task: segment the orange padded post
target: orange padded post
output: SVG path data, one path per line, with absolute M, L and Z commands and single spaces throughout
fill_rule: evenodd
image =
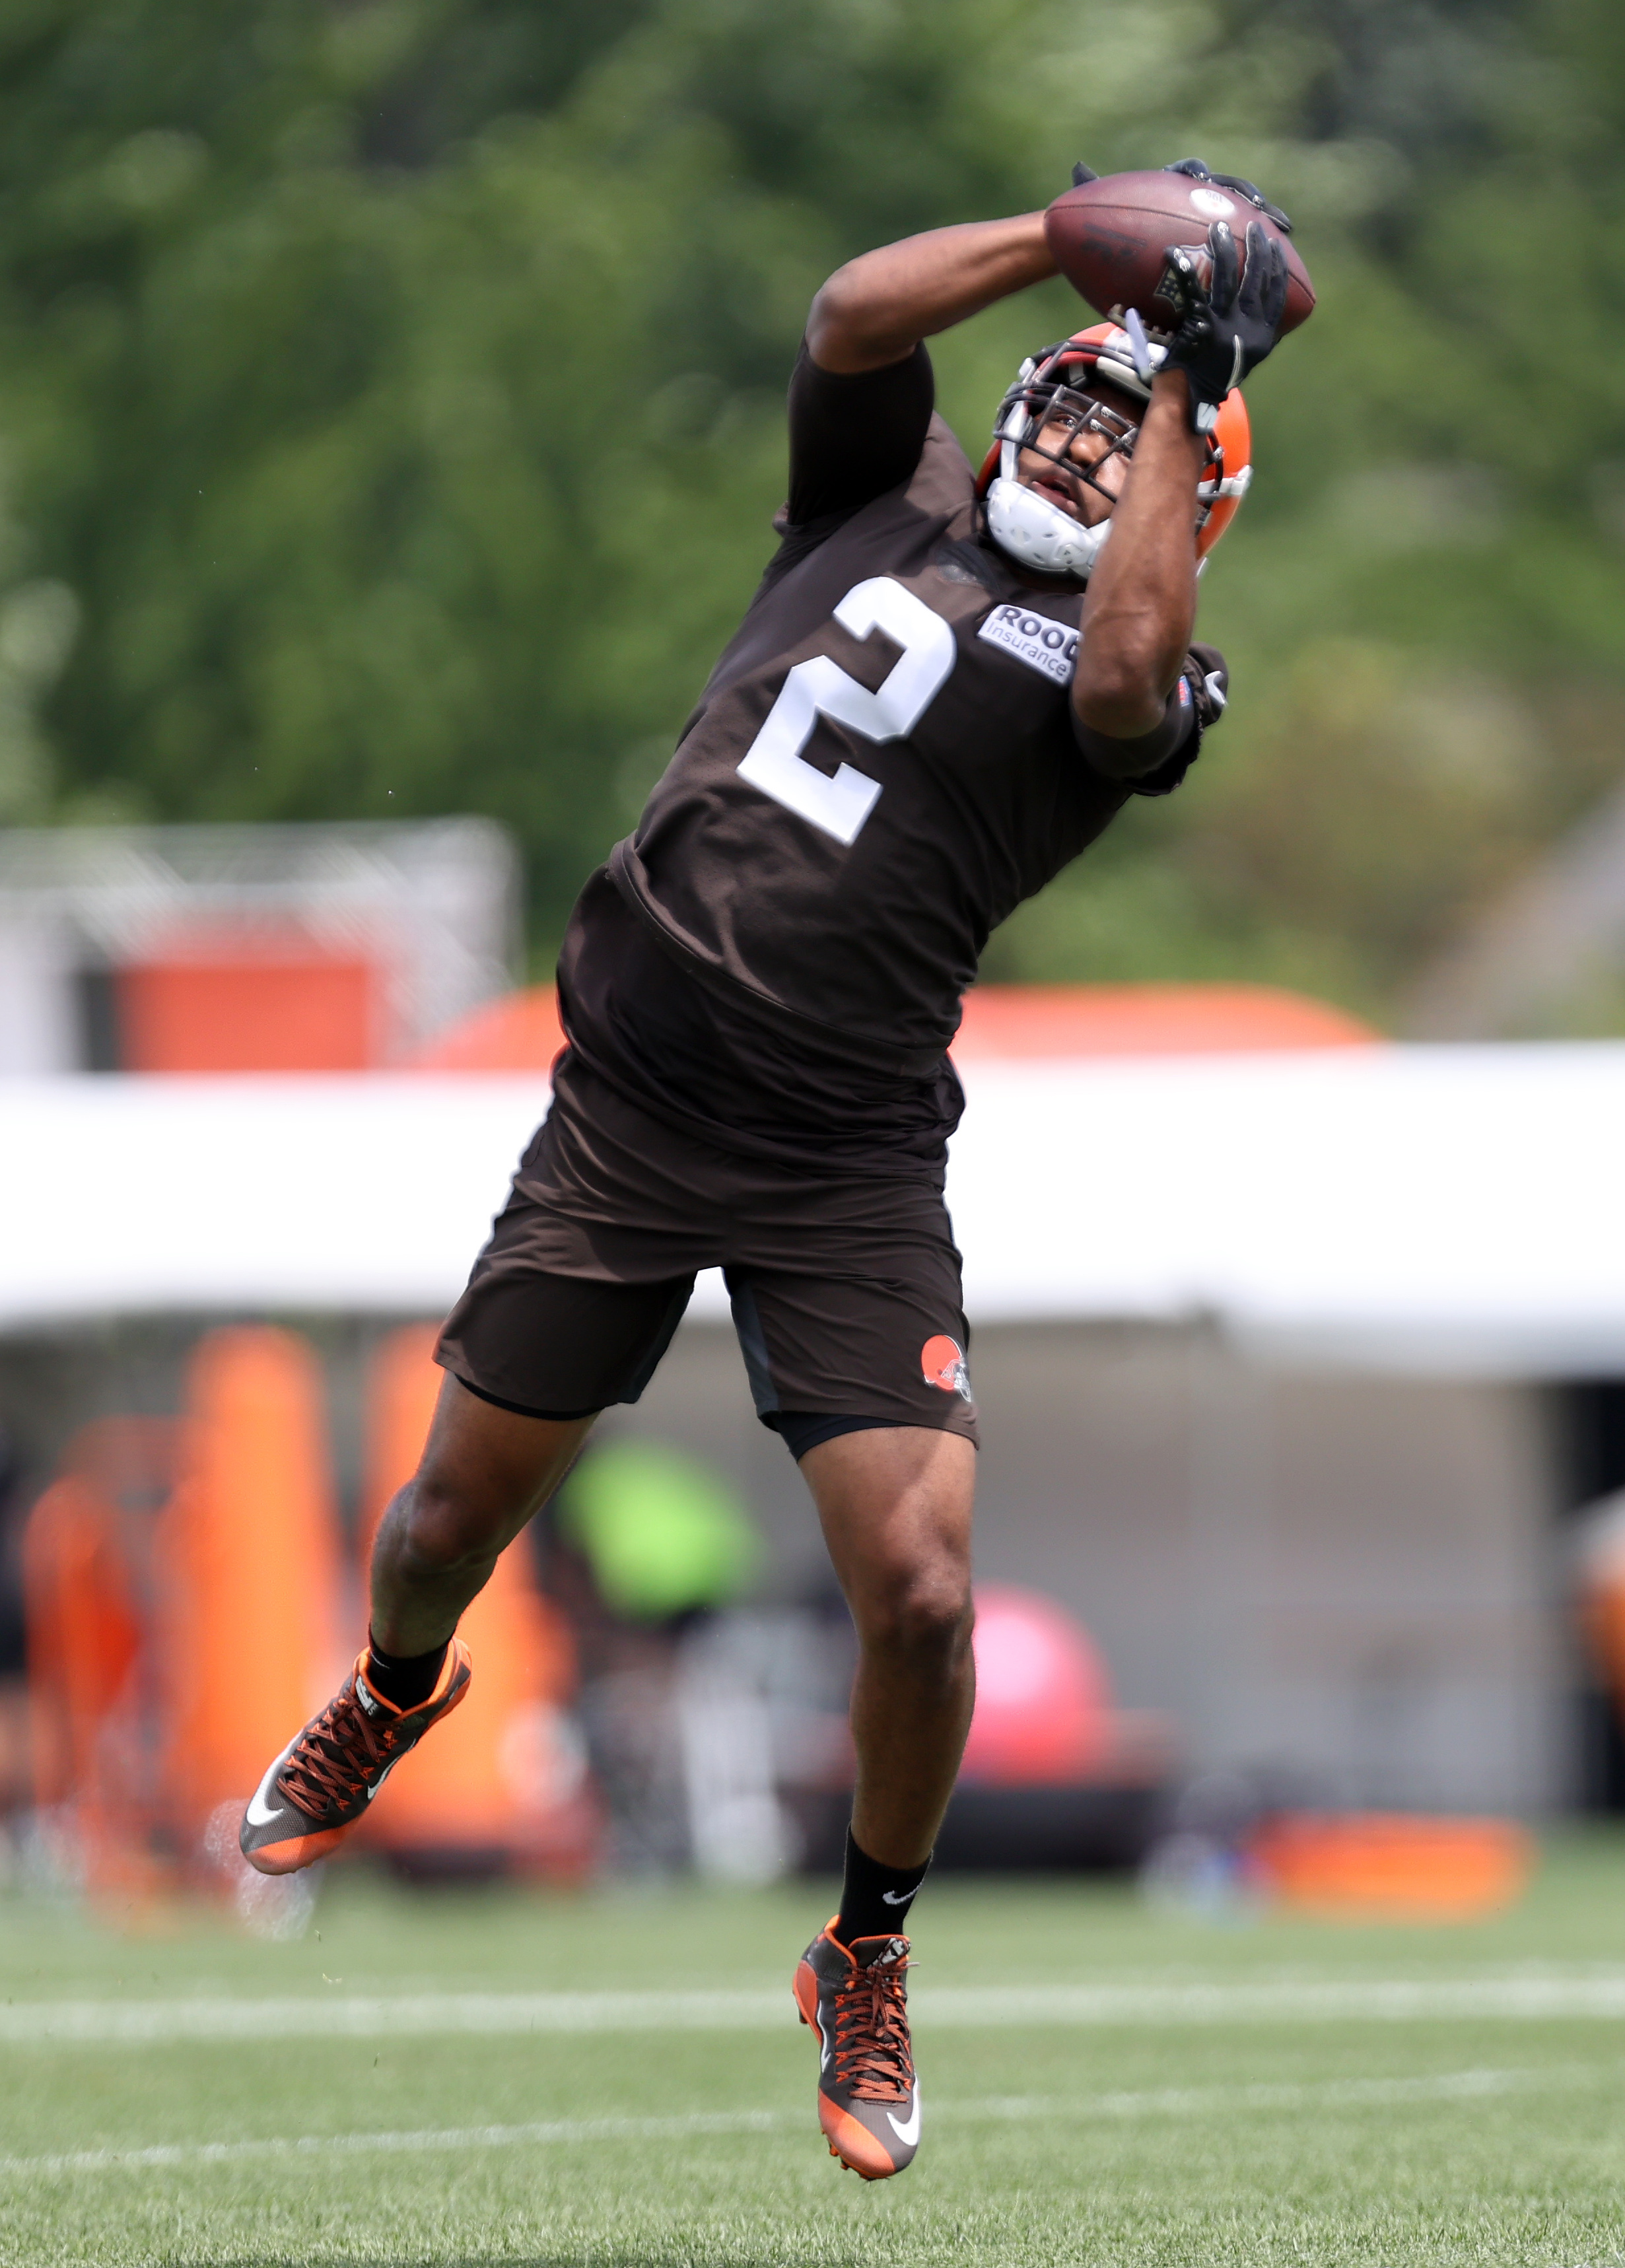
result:
M 95 1794 L 99 1735 L 126 1695 L 139 1650 L 140 1629 L 115 1510 L 85 1474 L 72 1469 L 55 1480 L 33 1507 L 23 1536 L 23 1558 L 36 1800 L 47 1806 Z
M 197 1346 L 190 1368 L 181 1479 L 158 1524 L 156 1609 L 163 1685 L 162 1763 L 169 1805 L 183 1832 L 196 1832 L 216 1805 L 250 1794 L 273 1757 L 335 1687 L 343 1668 L 335 1636 L 339 1558 L 334 1494 L 326 1451 L 321 1376 L 309 1344 L 290 1332 L 268 1328 L 233 1328 L 209 1333 Z
M 24 1531 L 22 1558 L 29 1673 L 31 1737 L 36 1800 L 63 1814 L 87 1887 L 93 1891 L 149 1887 L 156 1876 L 151 1850 L 151 1792 L 141 1735 L 143 1638 L 141 1516 L 167 1488 L 173 1429 L 161 1421 L 108 1418 L 81 1430 L 66 1452 L 62 1473 L 34 1505 Z
M 576 1874 L 591 1859 L 596 1842 L 596 1812 L 585 1799 L 582 1771 L 560 1711 L 576 1683 L 574 1646 L 567 1624 L 534 1580 L 527 1543 L 522 1536 L 501 1556 L 489 1583 L 465 1611 L 459 1627 L 475 1665 L 473 1683 L 462 1705 L 396 1767 L 367 1824 L 370 1840 L 434 1864 L 504 1857 L 530 1861 L 548 1871 Z M 364 1567 L 384 1507 L 416 1468 L 445 1374 L 432 1361 L 437 1329 L 414 1325 L 392 1333 L 375 1358 L 370 1381 L 366 1465 L 360 1542 Z

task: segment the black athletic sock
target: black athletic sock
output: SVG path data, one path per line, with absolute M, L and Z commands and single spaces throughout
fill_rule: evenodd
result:
M 846 1844 L 845 1868 L 840 1911 L 832 1932 L 838 1942 L 849 1948 L 858 1939 L 903 1931 L 910 1906 L 925 1877 L 930 1859 L 906 1870 L 889 1867 L 870 1858 L 857 1844 L 849 1827 Z
M 370 1632 L 364 1675 L 368 1683 L 379 1696 L 400 1709 L 409 1710 L 423 1705 L 431 1694 L 444 1663 L 449 1641 L 415 1657 L 397 1657 L 382 1651 Z

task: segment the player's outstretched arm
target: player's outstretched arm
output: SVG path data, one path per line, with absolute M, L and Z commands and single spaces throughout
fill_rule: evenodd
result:
M 1193 429 L 1185 374 L 1175 372 L 1157 376 L 1121 493 L 1112 513 L 1111 532 L 1090 577 L 1072 696 L 1077 719 L 1092 733 L 1128 741 L 1146 735 L 1162 723 L 1168 698 L 1183 667 L 1196 611 L 1195 495 L 1203 463 L 1203 444 Z
M 1045 238 L 1042 211 L 1004 219 L 952 226 L 911 237 L 862 255 L 832 274 L 813 299 L 807 326 L 807 342 L 813 362 L 828 372 L 849 375 L 878 369 L 907 357 L 922 340 L 948 328 L 996 301 L 1057 273 Z

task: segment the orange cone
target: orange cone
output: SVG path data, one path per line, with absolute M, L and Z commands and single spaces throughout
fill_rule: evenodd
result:
M 169 1810 L 181 1833 L 195 1838 L 216 1805 L 250 1795 L 270 1760 L 338 1685 L 343 1665 L 335 1631 L 339 1558 L 334 1493 L 326 1450 L 321 1376 L 312 1348 L 294 1333 L 267 1328 L 234 1328 L 209 1333 L 193 1355 L 180 1485 L 160 1518 L 156 1545 L 156 1629 L 162 1675 L 162 1773 Z

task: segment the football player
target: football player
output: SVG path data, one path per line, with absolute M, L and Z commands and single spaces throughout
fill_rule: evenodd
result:
M 569 1044 L 554 1068 L 554 1100 L 438 1347 L 447 1374 L 421 1467 L 384 1517 L 372 1557 L 370 1639 L 342 1690 L 271 1764 L 243 1820 L 242 1851 L 264 1873 L 291 1872 L 331 1850 L 365 1813 L 391 1766 L 464 1697 L 471 1666 L 455 1626 L 503 1551 L 560 1484 L 606 1406 L 636 1402 L 673 1336 L 701 1268 L 723 1268 L 757 1411 L 802 1466 L 858 1636 L 851 1722 L 857 1771 L 840 1909 L 800 1961 L 794 1997 L 820 2049 L 817 2110 L 832 2152 L 866 2179 L 893 2175 L 915 2156 L 921 2118 L 906 2013 L 907 1919 L 952 1787 L 973 1705 L 970 1536 L 977 1432 L 957 1254 L 944 1201 L 945 1146 L 963 1104 L 946 1053 L 988 933 L 1097 837 L 1130 798 L 1175 789 L 1224 703 L 1223 659 L 1193 642 L 1198 566 L 1246 483 L 1246 421 L 1233 387 L 1272 348 L 1283 307 L 1284 262 L 1255 226 L 1243 262 L 1221 222 L 1208 265 L 1185 261 L 1180 328 L 1154 346 L 1137 326 L 1096 325 L 1031 358 L 1005 397 L 980 478 L 935 410 L 925 338 L 1055 273 L 1040 213 L 934 231 L 855 259 L 818 291 L 789 387 L 790 475 L 777 549 L 636 828 L 585 885 L 560 956 L 559 999 Z

